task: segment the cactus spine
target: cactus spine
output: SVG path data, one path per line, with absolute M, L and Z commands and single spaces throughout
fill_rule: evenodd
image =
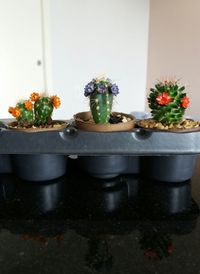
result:
M 169 124 L 178 123 L 182 121 L 185 110 L 188 107 L 189 103 L 189 99 L 184 91 L 185 90 L 185 86 L 179 86 L 177 80 L 166 80 L 162 81 L 159 81 L 155 86 L 155 87 L 150 89 L 150 93 L 148 99 L 149 105 L 153 119 L 167 125 Z
M 117 85 L 112 83 L 110 79 L 102 77 L 103 78 L 96 78 L 94 79 L 85 86 L 85 96 L 88 96 L 90 100 L 90 108 L 94 122 L 98 124 L 105 124 L 109 122 L 110 116 L 112 109 L 113 102 L 113 98 L 114 94 L 115 96 L 119 93 L 118 89 L 119 90 Z

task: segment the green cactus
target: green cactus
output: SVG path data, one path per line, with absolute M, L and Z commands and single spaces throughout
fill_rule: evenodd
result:
M 46 96 L 42 96 L 38 93 L 37 92 L 33 92 L 30 96 L 28 100 L 22 102 L 18 102 L 15 107 L 10 107 L 8 108 L 8 112 L 14 117 L 15 117 L 20 127 L 29 127 L 33 126 L 35 127 L 40 126 L 44 127 L 49 125 L 52 121 L 51 115 L 52 117 L 53 109 L 55 108 L 57 109 L 61 104 L 60 98 L 56 95 L 54 95 L 50 97 Z
M 116 96 L 119 92 L 118 86 L 117 85 L 112 83 L 110 79 L 102 77 L 103 78 L 96 78 L 94 79 L 85 86 L 84 94 L 90 98 L 90 107 L 94 122 L 98 124 L 105 124 L 109 122 L 110 116 L 112 109 L 113 100 L 113 96 Z
M 33 125 L 34 121 L 34 117 L 32 108 L 28 109 L 27 110 L 26 102 L 22 102 L 24 103 L 17 103 L 16 108 L 20 111 L 20 115 L 16 118 L 19 124 L 19 125 L 24 126 L 29 126 Z M 31 105 L 31 102 L 30 103 Z
M 97 124 L 103 124 L 108 123 L 110 116 L 112 108 L 113 99 L 113 95 L 108 93 L 102 94 L 95 93 L 90 95 L 90 108 L 92 113 L 93 119 Z
M 153 119 L 167 125 L 169 124 L 178 123 L 182 121 L 185 110 L 188 107 L 189 103 L 189 99 L 184 91 L 185 90 L 185 86 L 180 86 L 178 85 L 178 81 L 174 80 L 167 80 L 163 81 L 159 81 L 155 86 L 155 87 L 150 89 L 150 93 L 148 99 L 149 106 L 151 110 L 151 112 Z
M 35 120 L 34 124 L 37 126 L 39 126 L 47 124 L 51 121 L 51 118 L 54 106 L 53 107 L 52 99 L 48 97 L 41 97 L 40 99 L 35 102 L 34 106 Z

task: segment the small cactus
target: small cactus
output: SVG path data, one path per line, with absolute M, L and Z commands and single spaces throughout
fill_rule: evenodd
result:
M 35 121 L 35 125 L 39 126 L 41 125 L 48 124 L 51 120 L 51 118 L 53 110 L 53 104 L 51 98 L 47 97 L 42 97 L 37 100 L 34 105 Z
M 170 124 L 175 124 L 181 122 L 183 118 L 185 111 L 189 104 L 189 99 L 186 95 L 185 90 L 185 86 L 179 86 L 178 84 L 178 80 L 170 80 L 166 79 L 168 80 L 158 81 L 158 82 L 155 86 L 155 87 L 150 89 L 150 93 L 148 99 L 149 105 L 153 119 L 167 125 Z
M 32 126 L 34 122 L 33 111 L 33 105 L 31 101 L 27 101 L 18 103 L 17 104 L 15 108 L 11 107 L 9 109 L 9 113 L 11 113 L 17 120 L 19 125 L 29 127 L 27 126 Z
M 49 97 L 45 96 L 41 96 L 37 93 L 33 92 L 35 93 L 32 93 L 29 100 L 22 102 L 17 103 L 15 108 L 9 106 L 9 113 L 10 113 L 15 117 L 18 122 L 19 125 L 23 127 L 29 127 L 33 125 L 36 126 L 43 126 L 51 122 L 51 118 L 53 111 L 54 107 L 57 108 L 60 106 L 60 101 L 59 97 L 55 96 Z
M 119 92 L 118 86 L 117 85 L 112 83 L 110 79 L 102 77 L 103 78 L 96 78 L 94 79 L 85 86 L 85 88 L 84 92 L 85 96 L 90 98 L 90 107 L 93 119 L 95 123 L 100 124 L 104 124 L 109 122 L 110 116 L 112 110 L 113 100 L 113 96 L 116 96 Z

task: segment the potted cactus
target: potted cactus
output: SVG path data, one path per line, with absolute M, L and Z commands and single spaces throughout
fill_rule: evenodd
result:
M 9 128 L 16 129 L 26 130 L 30 131 L 47 130 L 51 130 L 55 129 L 56 130 L 60 128 L 66 127 L 66 123 L 62 121 L 53 121 L 51 117 L 53 113 L 54 108 L 58 108 L 61 104 L 59 96 L 51 96 L 40 95 L 39 93 L 33 92 L 28 100 L 21 101 L 17 103 L 15 107 L 9 107 L 8 111 L 12 116 L 16 118 L 16 121 L 9 124 Z
M 8 124 L 8 128 L 18 130 L 22 130 L 28 132 L 32 132 L 55 130 L 59 130 L 64 128 L 68 125 L 62 121 L 54 121 L 51 117 L 53 113 L 54 108 L 58 108 L 61 103 L 59 97 L 55 96 L 48 97 L 35 92 L 30 95 L 30 98 L 27 100 L 21 101 L 17 103 L 15 107 L 9 107 L 8 111 L 16 118 L 16 121 L 12 122 Z M 63 175 L 66 171 L 66 163 L 67 159 L 64 155 L 46 154 L 34 154 L 26 155 L 20 154 L 18 155 L 12 155 L 12 161 L 13 171 L 21 178 L 25 180 L 32 181 L 45 181 L 54 179 Z
M 103 77 L 98 77 L 100 78 L 95 78 L 86 85 L 84 89 L 84 95 L 89 98 L 90 112 L 83 112 L 79 113 L 74 116 L 76 126 L 81 129 L 89 131 L 111 132 L 114 131 L 124 131 L 133 129 L 135 123 L 134 116 L 123 113 L 117 112 L 112 112 L 112 108 L 114 99 L 119 93 L 119 89 L 117 84 L 113 83 L 109 78 Z M 123 156 L 113 155 L 108 156 L 97 156 L 79 157 L 79 162 L 81 167 L 93 176 L 99 178 L 103 179 L 108 178 L 106 179 L 112 178 L 117 176 L 125 170 L 128 163 L 128 158 Z
M 111 79 L 105 78 L 95 78 L 85 86 L 84 95 L 89 98 L 90 102 L 90 107 L 93 119 L 97 124 L 105 124 L 109 122 L 110 116 L 112 110 L 113 100 L 113 96 L 115 96 L 119 93 L 119 89 L 117 85 L 112 83 Z
M 179 85 L 179 80 L 173 79 L 164 79 L 156 83 L 154 87 L 150 89 L 150 93 L 148 99 L 149 106 L 151 110 L 152 118 L 140 120 L 138 123 L 140 127 L 142 127 L 154 130 L 160 130 L 178 132 L 184 132 L 186 133 L 195 130 L 199 130 L 199 121 L 195 121 L 191 119 L 184 118 L 185 111 L 189 107 L 190 100 L 185 91 L 185 86 Z M 190 179 L 192 176 L 196 161 L 196 155 L 174 155 L 172 156 L 154 156 L 144 157 L 142 163 L 142 168 L 145 174 L 149 177 L 156 180 L 172 182 L 181 182 Z
M 108 78 L 104 77 L 98 77 L 100 78 L 95 78 L 86 85 L 84 91 L 84 95 L 89 98 L 90 112 L 84 112 L 78 113 L 74 116 L 75 120 L 75 123 L 78 128 L 83 129 L 89 131 L 100 131 L 104 132 L 111 131 L 120 131 L 131 130 L 134 126 L 134 116 L 126 114 L 117 112 L 112 112 L 112 109 L 114 97 L 118 95 L 119 91 L 119 87 Z
M 148 128 L 163 130 L 170 130 L 174 131 L 181 130 L 188 130 L 192 129 L 199 128 L 199 121 L 193 121 L 192 119 L 188 119 L 184 118 L 184 114 L 190 103 L 190 100 L 185 91 L 185 86 L 179 85 L 179 80 L 173 79 L 163 79 L 165 80 L 158 81 L 153 88 L 150 89 L 150 93 L 148 99 L 149 106 L 151 110 L 152 119 L 144 119 L 139 121 L 139 125 L 143 127 Z

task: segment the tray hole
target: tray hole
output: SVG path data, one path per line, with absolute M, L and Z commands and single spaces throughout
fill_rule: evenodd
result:
M 137 140 L 138 140 L 142 141 L 147 139 L 150 138 L 150 137 L 152 134 L 153 133 L 144 129 L 138 129 L 136 130 L 138 131 L 134 132 L 133 137 Z

